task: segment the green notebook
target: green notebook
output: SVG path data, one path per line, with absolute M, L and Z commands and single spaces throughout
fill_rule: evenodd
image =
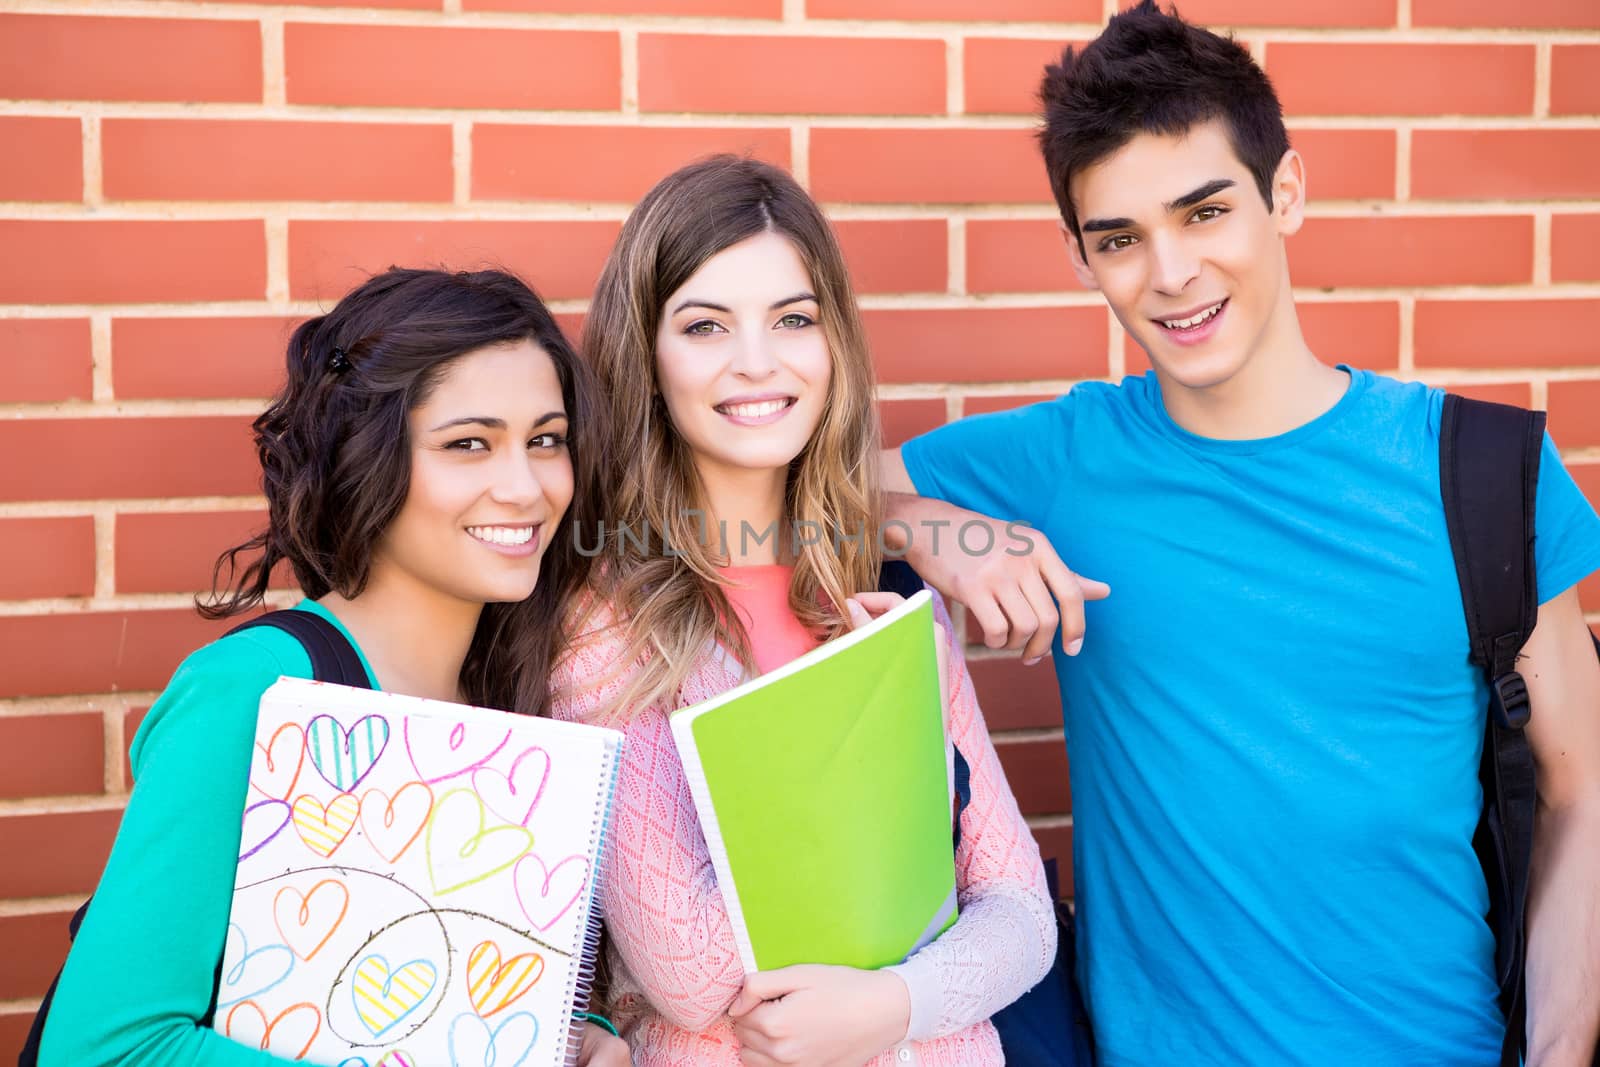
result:
M 931 598 L 925 590 L 881 617 L 755 680 L 671 716 L 671 725 L 747 972 L 805 962 L 875 968 L 899 962 L 946 930 L 956 919 L 950 765 L 947 760 Z

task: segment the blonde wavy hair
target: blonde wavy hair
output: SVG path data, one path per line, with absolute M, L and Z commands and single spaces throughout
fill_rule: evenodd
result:
M 815 202 L 786 171 L 747 158 L 717 156 L 686 166 L 660 181 L 631 212 L 601 276 L 584 328 L 582 346 L 610 412 L 613 457 L 604 472 L 607 527 L 593 581 L 591 611 L 608 604 L 626 633 L 626 652 L 617 662 L 617 671 L 639 668 L 608 707 L 611 718 L 675 698 L 697 662 L 720 643 L 753 670 L 749 640 L 729 605 L 715 557 L 693 512 L 706 506 L 690 449 L 674 430 L 660 395 L 655 342 L 665 303 L 708 259 L 751 236 L 773 231 L 788 239 L 801 257 L 816 292 L 833 371 L 821 421 L 788 473 L 783 530 L 802 523 L 822 533 L 818 543 L 797 542 L 789 604 L 799 620 L 823 640 L 847 630 L 846 597 L 876 587 L 881 559 L 876 455 L 880 442 L 871 362 L 846 266 L 832 230 Z M 580 617 L 573 631 L 594 632 Z

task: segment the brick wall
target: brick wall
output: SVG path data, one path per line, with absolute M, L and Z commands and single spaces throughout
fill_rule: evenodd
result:
M 575 322 L 628 204 L 671 167 L 710 150 L 747 151 L 793 168 L 837 220 L 865 305 L 891 438 L 1145 366 L 1096 297 L 1072 283 L 1029 134 L 1037 71 L 1064 41 L 1091 37 L 1115 0 L 307 0 L 301 5 L 146 0 L 2 0 L 0 13 L 0 761 L 0 1060 L 10 1054 L 64 949 L 65 916 L 94 885 L 128 788 L 125 744 L 175 662 L 218 630 L 189 610 L 214 555 L 261 517 L 246 426 L 271 390 L 290 322 L 327 306 L 366 272 L 393 263 L 510 264 Z M 1277 82 L 1310 171 L 1311 218 L 1291 249 L 1309 340 L 1326 356 L 1547 409 L 1569 464 L 1594 500 L 1600 492 L 1600 6 L 1591 0 L 1187 0 L 1189 17 L 1235 27 Z M 973 666 L 1012 782 L 1048 853 L 1065 854 L 1072 830 L 1050 669 L 977 654 Z M 1590 582 L 1585 605 L 1600 624 L 1600 582 Z

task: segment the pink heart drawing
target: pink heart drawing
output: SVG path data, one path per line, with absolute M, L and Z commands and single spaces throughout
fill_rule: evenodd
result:
M 558 922 L 581 896 L 588 882 L 589 860 L 581 855 L 568 856 L 549 869 L 538 856 L 530 852 L 519 860 L 513 872 L 513 882 L 520 907 L 531 924 L 540 931 L 546 931 Z
M 402 729 L 407 753 L 420 778 L 430 785 L 471 771 L 485 764 L 505 747 L 511 736 L 510 728 L 502 732 L 481 727 L 469 732 L 464 723 L 408 716 L 404 720 Z
M 551 764 L 549 754 L 540 748 L 534 747 L 522 752 L 513 763 L 508 776 L 491 767 L 481 767 L 473 771 L 471 780 L 474 788 L 489 809 L 508 823 L 526 826 L 541 797 L 547 782 Z
M 243 819 L 239 860 L 243 861 L 262 849 L 288 825 L 291 815 L 290 805 L 283 800 L 269 799 L 248 806 L 243 813 Z

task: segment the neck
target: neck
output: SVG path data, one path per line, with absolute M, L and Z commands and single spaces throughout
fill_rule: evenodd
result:
M 1209 385 L 1188 386 L 1157 368 L 1164 405 L 1175 424 L 1199 436 L 1221 440 L 1249 440 L 1279 436 L 1309 422 L 1331 409 L 1347 391 L 1349 379 L 1344 373 L 1319 361 L 1302 336 L 1284 272 L 1283 299 L 1243 366 L 1226 380 Z
M 759 565 L 785 561 L 791 553 L 789 533 L 782 525 L 785 515 L 785 491 L 788 473 L 787 468 L 764 470 L 713 468 L 698 463 L 707 514 L 708 546 L 719 555 L 725 548 L 729 566 Z
M 331 592 L 318 601 L 337 616 L 357 641 L 385 691 L 458 702 L 463 699 L 458 679 L 482 610 L 482 604 L 463 601 L 421 584 L 376 562 L 367 587 L 352 600 Z

